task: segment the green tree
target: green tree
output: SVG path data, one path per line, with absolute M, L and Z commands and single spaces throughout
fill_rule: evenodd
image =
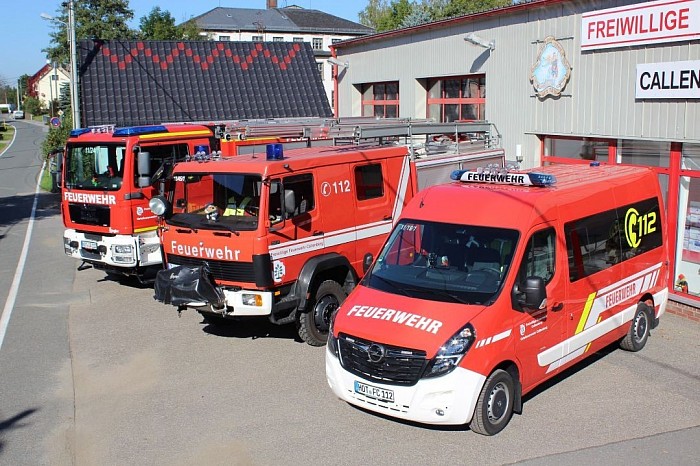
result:
M 358 13 L 360 23 L 373 28 L 378 32 L 404 27 L 414 26 L 423 23 L 504 6 L 512 4 L 512 0 L 422 0 L 421 2 L 405 0 L 370 0 L 366 7 Z
M 41 101 L 38 98 L 29 96 L 24 99 L 23 106 L 24 112 L 34 115 L 40 115 L 46 112 L 46 110 L 43 106 Z
M 167 11 L 163 11 L 157 6 L 152 9 L 148 15 L 141 18 L 140 25 L 139 38 L 145 40 L 178 40 L 182 38 L 180 29 L 176 26 L 174 17 Z
M 76 32 L 76 41 L 87 38 L 114 39 L 136 39 L 137 33 L 128 27 L 128 22 L 134 18 L 133 10 L 129 9 L 129 0 L 73 0 Z M 70 55 L 67 31 L 68 15 L 68 2 L 63 2 L 55 17 L 58 21 L 52 21 L 56 29 L 50 34 L 51 40 L 51 45 L 43 50 L 51 61 L 67 64 L 70 60 Z
M 209 38 L 205 35 L 200 34 L 202 31 L 194 20 L 191 19 L 183 23 L 178 26 L 181 35 L 181 39 L 188 40 L 209 40 Z

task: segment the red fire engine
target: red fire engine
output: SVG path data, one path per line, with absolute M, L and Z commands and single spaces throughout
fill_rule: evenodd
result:
M 491 125 L 470 123 L 439 124 L 424 122 L 390 124 L 384 122 L 368 125 L 334 125 L 329 133 L 337 141 L 365 142 L 372 140 L 392 141 L 390 145 L 363 145 L 349 144 L 330 147 L 284 150 L 278 145 L 271 145 L 266 156 L 244 155 L 229 159 L 184 162 L 175 166 L 171 192 L 152 201 L 150 210 L 162 216 L 161 241 L 168 269 L 159 272 L 155 287 L 157 300 L 178 306 L 179 310 L 193 307 L 211 322 L 242 316 L 268 316 L 274 324 L 297 323 L 300 337 L 311 345 L 322 345 L 326 342 L 329 318 L 364 273 L 405 205 L 420 188 L 448 180 L 450 171 L 487 163 L 504 164 L 504 150 L 486 147 L 484 133 Z M 453 133 L 447 144 L 458 151 L 448 150 L 429 135 Z M 424 139 L 420 149 L 399 142 L 396 137 L 412 140 L 417 134 Z M 471 140 L 456 144 L 463 134 L 471 134 Z
M 72 131 L 66 145 L 62 168 L 62 213 L 65 227 L 64 246 L 66 254 L 82 261 L 79 270 L 91 266 L 114 275 L 136 276 L 140 281 L 151 281 L 162 264 L 156 217 L 150 212 L 148 201 L 162 189 L 160 182 L 174 164 L 185 159 L 213 153 L 223 157 L 264 151 L 267 143 L 275 142 L 303 146 L 313 141 L 322 142 L 328 123 L 321 119 L 309 119 L 302 122 L 290 120 L 191 124 L 185 123 L 116 128 L 112 126 L 93 127 Z

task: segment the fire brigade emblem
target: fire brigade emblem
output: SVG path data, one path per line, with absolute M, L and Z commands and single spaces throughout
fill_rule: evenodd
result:
M 142 216 L 144 211 L 143 208 L 144 207 L 139 206 L 138 208 L 137 206 L 136 212 L 138 216 Z
M 519 329 L 521 337 L 522 336 L 524 335 L 526 330 L 526 326 L 523 324 L 521 324 Z
M 556 97 L 560 95 L 567 83 L 571 73 L 571 66 L 566 57 L 565 51 L 559 43 L 551 36 L 546 37 L 542 46 L 539 51 L 537 59 L 531 70 L 530 79 L 537 94 L 541 98 L 551 95 Z
M 284 263 L 280 261 L 274 261 L 273 266 L 273 278 L 274 282 L 281 282 L 283 277 L 284 277 L 286 271 L 285 268 Z

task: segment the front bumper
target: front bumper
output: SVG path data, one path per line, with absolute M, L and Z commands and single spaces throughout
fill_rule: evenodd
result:
M 464 425 L 471 421 L 478 397 L 485 381 L 486 377 L 478 373 L 458 367 L 449 374 L 437 378 L 422 379 L 415 385 L 409 387 L 383 384 L 363 379 L 344 370 L 339 360 L 327 347 L 326 354 L 326 375 L 329 386 L 339 398 L 353 405 L 375 412 L 402 419 L 426 424 L 445 425 Z M 395 401 L 391 402 L 377 400 L 356 392 L 355 381 L 381 389 L 393 391 Z
M 135 236 L 123 235 L 108 236 L 99 234 L 93 234 L 80 232 L 73 229 L 65 229 L 64 234 L 64 253 L 74 258 L 92 263 L 103 264 L 110 267 L 127 268 L 144 267 L 161 264 L 160 244 L 159 239 L 155 231 L 149 232 Z

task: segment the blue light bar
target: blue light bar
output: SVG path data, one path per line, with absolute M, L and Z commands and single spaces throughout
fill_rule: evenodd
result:
M 518 186 L 536 186 L 543 187 L 550 186 L 556 183 L 556 179 L 554 175 L 534 172 L 527 172 L 487 171 L 456 170 L 451 173 L 450 177 L 452 180 L 473 183 L 481 183 L 502 184 Z
M 147 126 L 138 126 L 119 128 L 115 129 L 113 136 L 118 137 L 150 134 L 164 132 L 168 132 L 168 130 L 165 126 L 161 125 L 151 125 Z
M 89 133 L 92 131 L 88 128 L 78 128 L 80 129 L 75 129 L 70 131 L 70 137 L 77 137 L 83 134 Z
M 279 143 L 273 144 L 266 144 L 266 160 L 283 160 L 284 158 L 283 149 L 283 145 Z

